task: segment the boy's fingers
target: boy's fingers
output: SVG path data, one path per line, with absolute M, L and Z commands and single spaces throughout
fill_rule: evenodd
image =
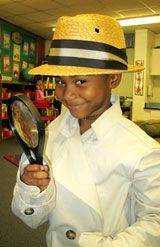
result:
M 44 187 L 48 185 L 49 183 L 49 179 L 38 179 L 35 181 L 35 185 L 39 187 Z
M 25 181 L 26 184 L 39 187 L 41 189 L 48 186 L 50 179 L 46 178 L 47 179 L 31 179 L 28 181 L 29 180 Z
M 50 180 L 49 175 L 49 167 L 46 165 L 34 164 L 30 164 L 30 165 L 25 166 L 23 174 L 21 175 L 21 179 L 24 183 L 29 185 L 38 186 L 42 192 L 48 185 Z
M 48 178 L 48 174 L 49 176 L 48 172 L 43 171 L 39 171 L 37 172 L 33 172 L 32 174 L 33 178 L 42 179 Z
M 24 168 L 24 171 L 29 172 L 33 172 L 36 171 L 34 172 L 39 171 L 48 171 L 49 169 L 47 165 L 33 164 L 29 165 Z

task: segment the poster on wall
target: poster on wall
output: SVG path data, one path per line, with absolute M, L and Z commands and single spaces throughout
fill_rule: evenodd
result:
M 33 41 L 31 41 L 30 46 L 30 52 L 29 57 L 31 60 L 34 56 L 35 52 L 35 42 Z
M 29 47 L 28 42 L 25 41 L 24 43 L 23 50 L 23 55 L 27 56 L 28 55 Z
M 143 95 L 144 83 L 144 71 L 139 71 L 135 73 L 135 95 L 143 96 L 141 95 Z M 144 66 L 144 60 L 137 60 L 136 63 L 137 66 Z
M 20 61 L 20 45 L 14 44 L 13 47 L 13 60 L 16 61 Z
M 10 49 L 10 34 L 6 32 L 4 32 L 3 41 L 3 45 L 4 49 Z
M 3 68 L 3 72 L 10 72 L 10 55 L 3 55 L 2 60 Z
M 20 70 L 20 66 L 19 62 L 15 61 L 13 61 L 13 65 L 12 76 L 14 78 L 19 79 Z
M 33 41 L 31 41 L 30 46 L 30 53 L 33 54 L 35 53 L 35 42 Z
M 28 62 L 24 60 L 22 62 L 22 70 L 28 68 Z

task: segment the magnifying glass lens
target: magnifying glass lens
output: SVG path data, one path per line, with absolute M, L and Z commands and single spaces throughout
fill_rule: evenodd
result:
M 31 113 L 23 102 L 16 100 L 18 101 L 14 101 L 11 107 L 12 107 L 12 116 L 14 124 L 14 128 L 15 128 L 19 135 L 26 144 L 27 146 L 31 148 L 35 148 L 38 144 L 38 129 L 33 117 Z
M 10 125 L 12 130 L 23 149 L 23 150 L 27 157 L 29 162 L 32 164 L 43 164 L 43 153 L 45 138 L 45 128 L 43 120 L 42 121 L 41 116 L 37 109 L 29 98 L 23 94 L 18 94 L 11 97 L 8 103 L 8 116 Z

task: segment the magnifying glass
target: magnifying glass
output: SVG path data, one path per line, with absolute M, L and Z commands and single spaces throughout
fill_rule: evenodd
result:
M 8 103 L 8 112 L 9 122 L 13 133 L 14 133 L 18 140 L 20 144 L 30 163 L 31 164 L 43 164 L 43 153 L 45 134 L 45 129 L 43 119 L 42 121 L 41 116 L 37 109 L 29 98 L 23 94 L 18 94 L 16 95 L 11 97 Z

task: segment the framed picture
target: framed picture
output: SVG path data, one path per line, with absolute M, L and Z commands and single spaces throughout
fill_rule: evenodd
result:
M 2 60 L 3 68 L 3 72 L 10 72 L 10 55 L 3 55 Z
M 35 41 L 31 41 L 30 46 L 30 54 L 33 55 L 34 55 L 35 51 Z
M 28 41 L 27 43 L 25 40 L 23 48 L 23 53 L 26 57 L 28 55 L 29 47 Z
M 4 49 L 10 49 L 10 34 L 6 32 L 4 32 L 3 37 L 3 45 Z
M 135 75 L 135 95 L 139 95 L 141 96 L 143 95 L 144 85 L 144 71 L 138 71 L 140 72 L 136 72 Z M 137 60 L 136 63 L 137 64 L 135 65 L 144 66 L 144 60 Z
M 15 78 L 19 79 L 20 71 L 20 66 L 19 62 L 15 61 L 13 61 L 13 68 L 12 73 L 12 77 Z
M 13 47 L 13 61 L 20 61 L 20 45 L 14 44 Z

